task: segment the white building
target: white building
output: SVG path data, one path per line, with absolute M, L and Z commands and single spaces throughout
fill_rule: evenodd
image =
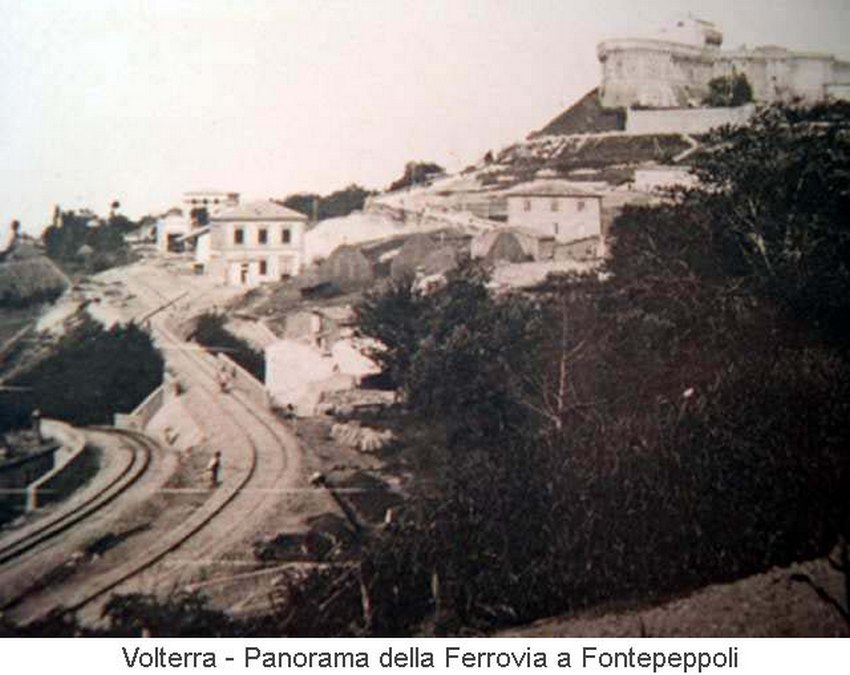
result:
M 191 230 L 191 220 L 178 209 L 173 209 L 164 216 L 158 219 L 156 226 L 156 248 L 159 253 L 175 252 L 182 249 L 182 240 Z
M 556 258 L 558 245 L 562 246 L 581 241 L 592 241 L 599 245 L 602 238 L 601 211 L 601 196 L 567 181 L 553 180 L 539 180 L 519 185 L 507 193 L 508 209 L 508 226 L 532 229 L 542 234 L 554 236 L 556 247 Z
M 304 254 L 304 236 L 308 216 L 271 201 L 256 201 L 226 208 L 210 216 L 208 228 L 198 230 L 198 242 L 196 250 L 196 261 L 209 274 L 228 285 L 253 286 L 299 274 L 303 266 Z
M 633 189 L 641 192 L 662 193 L 673 188 L 694 188 L 698 183 L 696 176 L 690 172 L 690 167 L 684 166 L 660 166 L 649 166 L 636 169 L 634 174 Z
M 211 190 L 203 190 L 199 191 L 192 191 L 183 193 L 182 199 L 184 210 L 187 214 L 191 214 L 192 210 L 196 209 L 203 208 L 211 215 L 226 208 L 237 206 L 239 204 L 240 196 L 239 192 L 231 192 Z
M 186 243 L 196 239 L 199 233 L 195 229 L 204 224 L 205 219 L 201 218 L 199 223 L 198 214 L 200 210 L 205 210 L 208 217 L 216 214 L 224 209 L 236 206 L 239 202 L 239 193 L 210 190 L 184 192 L 181 198 L 182 208 L 178 207 L 172 208 L 157 221 L 156 228 L 156 246 L 159 253 L 182 251 Z

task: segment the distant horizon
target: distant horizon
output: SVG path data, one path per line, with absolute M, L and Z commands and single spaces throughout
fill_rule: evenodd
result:
M 383 190 L 402 173 L 407 161 L 435 161 L 453 173 L 537 130 L 599 84 L 596 44 L 605 38 L 647 35 L 687 12 L 715 23 L 724 34 L 723 49 L 770 44 L 846 57 L 850 4 L 839 0 L 748 2 L 655 0 L 638 6 L 619 0 L 541 0 L 530 9 L 518 0 L 437 0 L 428 4 L 389 1 L 276 3 L 263 1 L 147 2 L 136 6 L 113 0 L 86 0 L 66 7 L 58 0 L 24 6 L 12 0 L 0 0 L 9 36 L 1 47 L 0 91 L 6 104 L 0 120 L 0 151 L 4 159 L 0 184 L 0 238 L 16 218 L 27 233 L 37 236 L 50 221 L 54 205 L 106 215 L 114 199 L 131 219 L 179 205 L 181 193 L 207 188 L 241 193 L 243 199 L 279 199 L 300 192 L 329 193 L 355 183 L 369 190 Z

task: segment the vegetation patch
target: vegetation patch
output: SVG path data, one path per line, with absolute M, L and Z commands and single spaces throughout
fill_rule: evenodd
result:
M 39 409 L 42 416 L 61 419 L 77 426 L 112 423 L 115 412 L 130 412 L 162 382 L 163 361 L 147 333 L 135 325 L 117 326 L 106 330 L 87 316 L 82 324 L 60 340 L 52 354 L 15 377 L 0 394 L 0 431 L 27 425 L 33 409 Z
M 199 317 L 195 329 L 189 337 L 205 347 L 213 354 L 224 354 L 250 373 L 261 382 L 265 380 L 265 359 L 263 354 L 251 348 L 248 343 L 234 335 L 224 328 L 226 317 L 222 315 L 211 313 L 205 313 Z

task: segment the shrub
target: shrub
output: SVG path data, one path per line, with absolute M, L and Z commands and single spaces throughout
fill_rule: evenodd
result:
M 251 348 L 248 343 L 229 332 L 225 328 L 226 317 L 217 314 L 207 313 L 199 316 L 195 329 L 190 337 L 205 347 L 213 354 L 223 353 L 234 361 L 260 381 L 264 382 L 265 372 L 265 358 L 263 354 Z

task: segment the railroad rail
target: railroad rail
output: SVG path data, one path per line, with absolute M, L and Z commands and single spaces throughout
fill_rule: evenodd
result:
M 44 542 L 56 537 L 105 507 L 112 502 L 138 480 L 147 470 L 150 464 L 153 451 L 156 447 L 154 441 L 137 432 L 103 428 L 99 428 L 101 432 L 120 436 L 127 440 L 132 451 L 128 460 L 119 473 L 105 485 L 86 499 L 70 508 L 60 510 L 20 535 L 0 544 L 0 565 L 4 565 L 14 560 Z

